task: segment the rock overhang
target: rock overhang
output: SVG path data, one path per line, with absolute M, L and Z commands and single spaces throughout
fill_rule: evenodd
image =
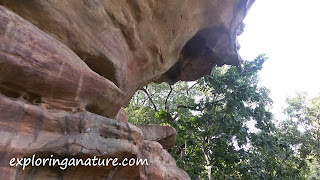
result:
M 136 90 L 151 82 L 166 82 L 173 83 L 179 80 L 194 80 L 211 72 L 212 67 L 226 64 L 237 65 L 242 61 L 237 51 L 239 47 L 236 38 L 243 30 L 243 19 L 254 1 L 250 0 L 201 0 L 197 1 L 187 0 L 165 1 L 143 0 L 130 1 L 118 0 L 89 0 L 75 1 L 44 0 L 24 1 L 0 0 L 0 110 L 0 133 L 7 134 L 1 142 L 1 152 L 6 158 L 15 151 L 20 156 L 28 156 L 32 153 L 40 154 L 44 151 L 51 153 L 84 157 L 106 152 L 111 156 L 129 156 L 149 158 L 155 165 L 149 168 L 143 167 L 130 169 L 124 168 L 117 169 L 117 173 L 108 173 L 114 168 L 108 168 L 103 172 L 94 174 L 94 170 L 87 172 L 91 177 L 124 177 L 122 172 L 134 171 L 132 178 L 145 177 L 188 179 L 186 174 L 177 168 L 173 159 L 162 147 L 166 142 L 159 143 L 144 137 L 138 128 L 127 123 L 122 107 L 127 104 Z M 19 169 L 3 166 L 0 170 L 0 177 L 11 174 L 12 178 L 28 176 L 43 178 L 53 173 L 56 178 L 62 177 L 60 172 L 48 169 L 34 170 L 22 173 Z M 86 173 L 82 168 L 67 171 L 64 177 L 70 178 L 74 172 L 82 172 L 79 177 Z M 82 129 L 82 126 L 92 127 L 90 132 Z M 108 118 L 117 118 L 120 122 Z M 168 147 L 172 147 L 172 138 Z M 117 155 L 116 150 L 123 152 Z M 80 149 L 85 147 L 92 150 Z M 151 153 L 154 149 L 158 153 Z M 157 168 L 163 171 L 156 172 Z M 19 144 L 24 146 L 19 148 Z

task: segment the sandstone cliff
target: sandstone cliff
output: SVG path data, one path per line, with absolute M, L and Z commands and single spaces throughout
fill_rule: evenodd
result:
M 136 127 L 127 122 L 123 108 L 137 89 L 151 82 L 165 82 L 173 83 L 179 80 L 193 80 L 210 73 L 213 67 L 225 64 L 238 65 L 241 61 L 237 51 L 239 47 L 236 38 L 244 29 L 242 21 L 253 2 L 252 0 L 176 0 L 172 1 L 140 0 L 33 0 L 29 1 L 17 0 L 0 0 L 0 152 L 0 179 L 190 179 L 185 172 L 176 167 L 174 160 L 165 149 L 173 146 L 176 132 L 170 128 L 152 126 Z M 68 157 L 84 158 L 93 156 L 122 158 L 129 157 L 148 158 L 150 166 L 122 167 L 70 167 L 63 171 L 55 167 L 28 167 L 24 170 L 19 167 L 10 167 L 9 162 L 12 157 L 30 157 L 34 154 L 40 157 L 54 155 L 61 158 Z

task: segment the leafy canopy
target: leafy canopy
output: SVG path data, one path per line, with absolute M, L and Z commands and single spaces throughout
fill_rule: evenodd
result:
M 299 179 L 304 177 L 297 164 L 300 160 L 295 155 L 291 147 L 280 134 L 272 121 L 272 114 L 269 110 L 273 101 L 268 97 L 269 92 L 266 88 L 258 86 L 259 79 L 258 74 L 267 58 L 262 54 L 253 61 L 245 61 L 241 66 L 235 67 L 226 66 L 216 69 L 212 75 L 201 78 L 195 82 L 179 82 L 172 86 L 165 83 L 159 84 L 151 84 L 136 93 L 127 108 L 128 118 L 132 124 L 169 124 L 177 130 L 176 146 L 169 150 L 171 154 L 177 161 L 177 165 L 186 171 L 192 179 Z M 247 124 L 254 124 L 254 129 L 249 129 Z

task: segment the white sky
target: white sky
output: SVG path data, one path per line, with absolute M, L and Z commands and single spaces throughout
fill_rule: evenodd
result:
M 241 46 L 240 54 L 244 60 L 252 60 L 260 54 L 265 53 L 269 58 L 265 63 L 263 69 L 260 74 L 262 85 L 268 87 L 271 91 L 270 95 L 274 102 L 274 113 L 279 117 L 283 107 L 285 107 L 285 99 L 288 95 L 293 96 L 298 91 L 306 91 L 312 96 L 317 95 L 320 91 L 320 44 L 320 0 L 256 0 L 244 21 L 246 25 L 244 33 L 238 37 L 239 42 Z

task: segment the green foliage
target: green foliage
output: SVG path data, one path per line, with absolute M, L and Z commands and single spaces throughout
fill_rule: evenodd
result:
M 307 93 L 298 93 L 295 97 L 291 98 L 287 98 L 287 102 L 288 106 L 283 112 L 288 116 L 287 120 L 282 122 L 279 130 L 283 133 L 279 135 L 285 142 L 293 147 L 297 153 L 296 152 L 296 157 L 298 160 L 298 168 L 304 171 L 308 175 L 310 179 L 315 176 L 319 179 L 320 175 L 320 110 L 320 97 L 316 97 L 311 99 L 307 99 Z
M 165 83 L 159 85 L 151 84 L 136 93 L 127 108 L 128 117 L 129 121 L 135 124 L 169 124 L 177 130 L 176 146 L 169 151 L 177 161 L 177 165 L 186 171 L 192 179 L 303 179 L 303 172 L 299 168 L 300 159 L 296 156 L 291 144 L 282 130 L 277 129 L 272 121 L 272 115 L 269 111 L 272 102 L 268 95 L 269 91 L 265 87 L 258 87 L 258 73 L 267 57 L 260 55 L 252 62 L 246 61 L 241 66 L 235 67 L 226 66 L 216 69 L 213 74 L 191 83 L 179 82 L 172 86 Z M 246 124 L 255 122 L 255 131 L 250 130 Z

